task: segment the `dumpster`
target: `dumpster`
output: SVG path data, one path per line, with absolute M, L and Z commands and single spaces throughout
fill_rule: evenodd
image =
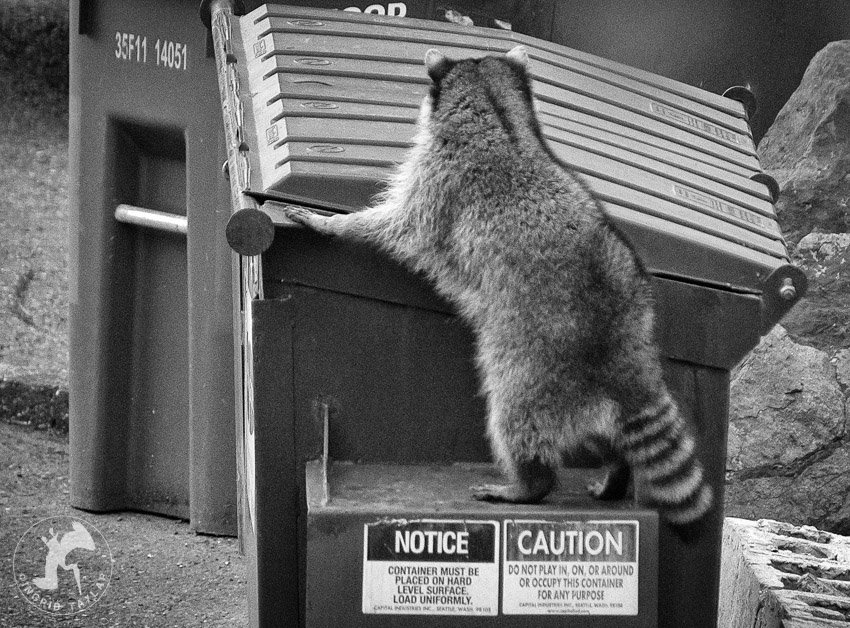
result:
M 351 212 L 363 207 L 411 142 L 420 102 L 429 85 L 422 61 L 428 47 L 458 58 L 506 51 L 520 43 L 528 49 L 543 135 L 560 160 L 582 173 L 650 270 L 657 303 L 657 328 L 668 386 L 697 435 L 706 476 L 722 504 L 730 370 L 805 292 L 805 276 L 790 264 L 773 208 L 778 186 L 760 169 L 748 123 L 753 98 L 745 88 L 731 89 L 726 97 L 511 31 L 370 14 L 268 5 L 239 17 L 231 3 L 219 0 L 201 10 L 213 36 L 227 149 L 232 210 L 225 235 L 238 256 L 237 390 L 241 536 L 248 560 L 251 626 L 457 626 L 478 625 L 715 627 L 723 508 L 713 512 L 698 542 L 685 545 L 653 511 L 625 501 L 601 503 L 586 497 L 584 486 L 599 475 L 598 460 L 578 460 L 561 474 L 559 491 L 540 505 L 498 505 L 472 501 L 468 487 L 493 480 L 470 330 L 426 282 L 367 245 L 323 239 L 288 222 L 283 211 L 290 204 L 322 212 Z
M 228 189 L 219 172 L 225 157 L 221 126 L 211 123 L 221 118 L 214 67 L 206 59 L 207 33 L 198 22 L 195 3 L 163 1 L 111 3 L 80 0 L 71 3 L 70 165 L 71 169 L 70 301 L 70 457 L 72 506 L 93 511 L 132 509 L 189 519 L 195 531 L 233 535 L 237 527 L 236 471 L 234 458 L 231 273 L 230 253 L 212 244 L 224 237 Z

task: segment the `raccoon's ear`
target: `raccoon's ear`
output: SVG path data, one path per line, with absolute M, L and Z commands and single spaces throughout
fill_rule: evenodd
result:
M 424 61 L 428 75 L 435 82 L 440 81 L 448 72 L 450 65 L 447 57 L 437 50 L 432 48 L 427 51 L 425 55 Z
M 517 45 L 506 53 L 507 58 L 519 64 L 524 68 L 528 68 L 529 60 L 527 49 L 522 45 Z

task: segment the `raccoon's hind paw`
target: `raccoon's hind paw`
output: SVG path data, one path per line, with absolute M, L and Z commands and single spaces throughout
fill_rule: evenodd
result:
M 496 502 L 513 501 L 505 498 L 506 490 L 510 487 L 500 485 L 481 485 L 471 487 L 472 495 L 473 499 L 480 501 Z
M 591 482 L 586 485 L 587 492 L 592 498 L 603 501 L 613 501 L 625 499 L 628 492 L 628 485 L 618 486 L 611 486 L 607 478 L 604 480 Z
M 519 503 L 537 503 L 549 494 L 556 484 L 555 470 L 536 459 L 531 461 L 516 463 L 510 475 L 515 478 L 512 483 L 503 485 L 483 485 L 472 488 L 474 499 L 482 501 Z
M 588 493 L 593 497 L 600 500 L 620 500 L 625 498 L 629 491 L 631 471 L 627 464 L 617 463 L 610 467 L 604 480 L 590 483 L 587 486 Z
M 518 503 L 536 503 L 542 500 L 548 493 L 550 489 L 542 490 L 537 490 L 518 484 L 511 484 L 509 485 L 483 485 L 472 487 L 472 497 L 479 501 Z

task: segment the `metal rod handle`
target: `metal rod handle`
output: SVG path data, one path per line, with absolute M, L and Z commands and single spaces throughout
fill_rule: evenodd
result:
M 121 204 L 116 207 L 115 214 L 115 219 L 121 222 L 142 226 L 175 233 L 186 234 L 188 222 L 186 217 L 156 210 L 124 204 Z

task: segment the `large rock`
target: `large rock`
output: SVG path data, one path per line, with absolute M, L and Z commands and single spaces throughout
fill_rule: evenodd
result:
M 737 517 L 782 519 L 800 525 L 807 524 L 844 534 L 850 533 L 850 446 L 846 423 L 846 396 L 850 386 L 850 192 L 850 40 L 832 43 L 814 57 L 801 83 L 759 145 L 762 168 L 776 178 L 782 191 L 777 207 L 780 223 L 788 240 L 793 263 L 803 269 L 809 280 L 809 292 L 732 374 L 727 470 L 726 512 Z
M 813 525 L 841 534 L 850 534 L 850 443 L 847 438 L 845 391 L 850 377 L 850 351 L 828 352 L 794 343 L 781 326 L 777 326 L 741 364 L 732 380 L 727 468 L 726 515 L 755 519 L 769 517 L 801 525 Z
M 782 193 L 776 208 L 787 239 L 793 244 L 815 229 L 822 232 L 841 233 L 850 231 L 850 93 L 850 40 L 832 42 L 813 58 L 800 85 L 780 112 L 759 145 L 758 150 L 763 166 L 778 181 Z
M 805 298 L 797 304 L 782 321 L 792 338 L 799 342 L 812 345 L 827 351 L 839 348 L 850 348 L 850 234 L 812 233 L 801 239 L 792 254 L 793 262 L 804 270 L 809 280 L 809 289 Z
M 776 470 L 775 475 L 735 478 L 726 486 L 725 515 L 753 519 L 758 519 L 768 514 L 776 519 L 799 525 L 811 525 L 840 534 L 850 535 L 850 448 L 845 443 L 831 449 L 824 450 L 828 455 L 822 459 L 815 459 L 795 472 L 787 471 L 783 476 L 781 468 Z
M 818 349 L 794 343 L 781 326 L 777 326 L 741 364 L 732 383 L 731 390 L 727 467 L 729 472 L 770 473 L 777 470 L 781 473 L 843 438 L 845 433 L 843 396 L 830 355 Z
M 780 223 L 791 248 L 793 261 L 805 271 L 811 283 L 807 297 L 793 308 L 783 322 L 794 340 L 826 350 L 850 347 L 850 269 L 847 264 L 850 244 L 850 106 L 850 40 L 832 42 L 817 54 L 811 62 L 800 85 L 780 112 L 758 147 L 762 167 L 778 181 L 781 190 L 777 211 Z

